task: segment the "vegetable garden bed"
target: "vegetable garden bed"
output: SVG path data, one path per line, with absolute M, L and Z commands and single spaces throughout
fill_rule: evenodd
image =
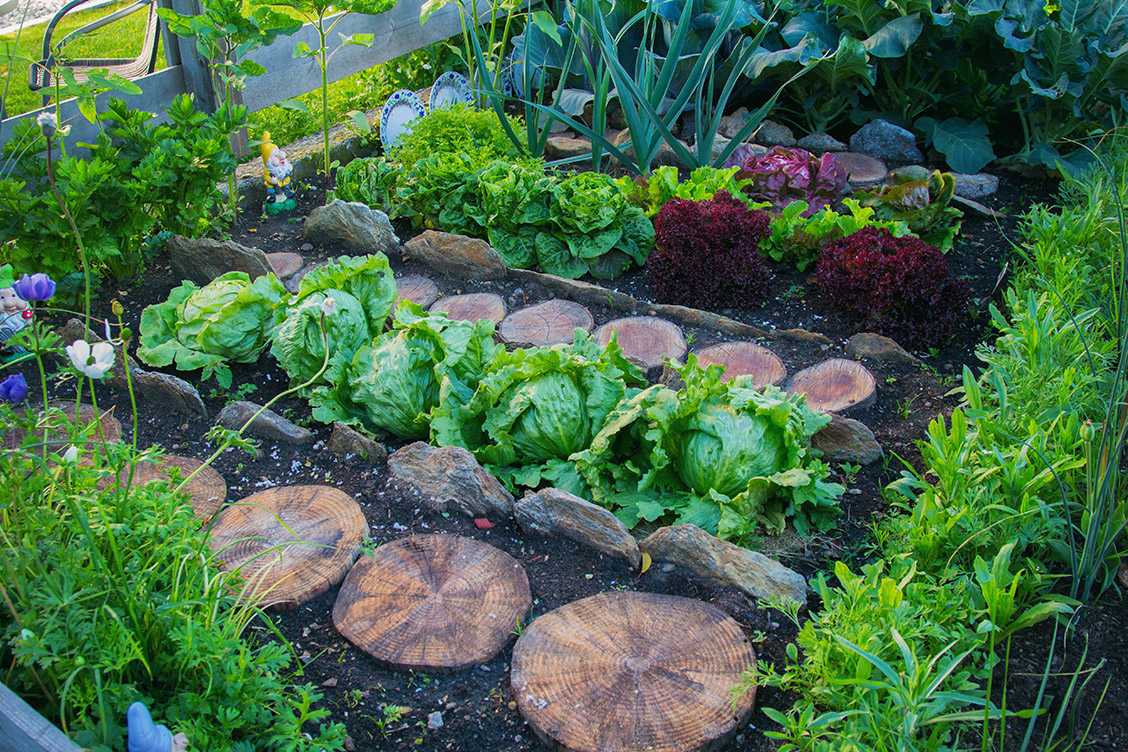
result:
M 412 492 L 388 481 L 384 465 L 351 455 L 337 456 L 326 448 L 329 427 L 312 422 L 305 401 L 288 397 L 274 409 L 317 432 L 317 442 L 309 449 L 267 441 L 258 460 L 230 450 L 214 464 L 227 481 L 229 500 L 277 486 L 321 484 L 337 487 L 360 502 L 375 545 L 417 534 L 448 533 L 485 541 L 512 556 L 527 571 L 533 600 L 530 619 L 587 596 L 618 590 L 686 596 L 714 605 L 735 620 L 752 640 L 760 661 L 781 664 L 797 630 L 777 611 L 761 608 L 741 591 L 703 580 L 682 567 L 657 562 L 642 574 L 621 562 L 567 540 L 525 534 L 511 519 L 495 519 L 490 529 L 480 529 L 470 518 L 424 512 Z M 934 416 L 948 414 L 959 400 L 949 394 L 963 365 L 977 366 L 972 348 L 987 335 L 986 303 L 994 298 L 1013 259 L 1006 239 L 1015 233 L 1015 217 L 1033 201 L 1047 199 L 1050 186 L 1004 176 L 1001 193 L 990 203 L 1008 215 L 1000 221 L 967 216 L 961 240 L 948 258 L 954 273 L 969 283 L 977 314 L 963 323 L 954 339 L 915 361 L 864 360 L 878 384 L 874 404 L 848 413 L 872 429 L 887 459 L 864 467 L 837 466 L 834 475 L 848 487 L 837 529 L 828 534 L 768 536 L 751 543 L 808 577 L 841 559 L 856 565 L 868 560 L 867 540 L 874 520 L 889 512 L 881 490 L 899 474 L 901 461 L 920 466 L 917 444 Z M 331 616 L 338 586 L 277 617 L 276 622 L 297 655 L 296 681 L 317 684 L 334 719 L 346 724 L 353 749 L 490 750 L 534 750 L 543 748 L 518 712 L 508 675 L 512 644 L 493 659 L 452 674 L 385 669 L 349 643 L 334 628 Z M 759 342 L 781 359 L 789 375 L 845 354 L 845 343 L 860 325 L 836 314 L 799 272 L 779 270 L 781 278 L 763 309 L 721 311 L 736 320 L 770 331 L 801 329 L 824 337 L 774 336 Z M 307 264 L 349 252 L 340 246 L 303 246 L 300 218 L 324 199 L 318 191 L 306 190 L 295 213 L 268 218 L 245 215 L 231 233 L 235 241 L 270 252 L 300 253 Z M 510 313 L 560 297 L 557 292 L 525 278 L 488 281 L 449 277 L 403 257 L 391 259 L 396 278 L 430 278 L 443 301 L 468 292 L 500 296 Z M 203 458 L 210 452 L 203 436 L 210 423 L 170 413 L 157 404 L 140 404 L 139 445 L 159 444 L 170 452 Z M 231 390 L 195 381 L 212 417 L 231 399 L 243 398 L 262 403 L 285 389 L 289 376 L 266 354 L 254 365 L 234 365 Z M 125 323 L 136 330 L 143 307 L 164 301 L 177 283 L 164 256 L 133 287 L 102 291 L 96 311 L 109 315 L 108 301 L 115 297 L 126 306 Z M 1128 652 L 1118 630 L 1124 619 L 1123 605 L 1096 608 L 1082 626 L 1090 637 L 1089 650 L 1128 670 Z M 769 687 L 758 690 L 750 728 L 739 730 L 731 750 L 770 750 L 778 746 L 761 732 L 773 725 L 761 708 L 786 708 L 790 698 Z M 1013 671 L 1040 671 L 1042 629 L 1021 633 L 1011 656 Z M 1099 715 L 1093 736 L 1111 743 L 1125 738 L 1123 715 L 1114 711 Z M 682 327 L 694 352 L 735 339 L 712 329 Z M 1012 676 L 1010 706 L 1031 701 L 1037 688 L 1033 678 Z M 646 300 L 645 278 L 637 272 L 610 283 L 612 287 Z M 112 405 L 120 417 L 129 415 L 128 397 L 99 387 L 99 406 Z M 612 307 L 588 305 L 594 327 L 624 314 Z M 1105 699 L 1105 709 L 1124 707 L 1128 692 L 1122 682 Z M 274 639 L 260 624 L 250 625 L 257 640 Z M 402 241 L 413 233 L 405 223 L 396 225 Z M 390 438 L 389 452 L 401 445 Z

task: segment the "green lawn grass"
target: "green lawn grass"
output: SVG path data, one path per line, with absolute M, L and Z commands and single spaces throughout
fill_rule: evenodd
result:
M 0 74 L 3 78 L 5 112 L 8 117 L 37 109 L 42 106 L 42 92 L 33 92 L 28 87 L 28 67 L 31 61 L 41 60 L 43 38 L 47 23 L 23 28 L 20 32 L 0 36 Z M 147 10 L 141 10 L 121 20 L 75 40 L 67 45 L 67 53 L 73 58 L 106 57 L 135 57 L 141 50 L 147 18 Z M 123 2 L 95 9 L 68 14 L 53 32 L 53 40 L 60 41 L 70 32 L 89 22 L 105 16 L 128 3 Z M 163 47 L 158 51 L 157 69 L 165 68 Z M 11 13 L 12 22 L 18 21 L 23 12 L 22 8 Z
M 349 111 L 372 109 L 381 106 L 391 92 L 400 88 L 420 89 L 429 85 L 440 73 L 455 66 L 456 57 L 447 42 L 433 44 L 387 63 L 345 78 L 330 85 L 330 119 L 332 123 L 345 122 Z M 22 29 L 17 42 L 17 34 L 0 35 L 0 76 L 4 76 L 6 115 L 11 116 L 38 109 L 42 104 L 41 92 L 31 92 L 27 86 L 27 72 L 30 61 L 40 59 L 46 23 Z M 75 57 L 124 57 L 136 55 L 140 50 L 147 14 L 141 11 L 68 44 L 68 52 Z M 258 138 L 263 130 L 269 130 L 275 143 L 286 144 L 320 131 L 320 124 L 315 119 L 300 112 L 275 106 L 250 114 L 250 130 L 253 138 Z M 53 38 L 60 40 L 69 32 L 126 4 L 122 3 L 68 15 L 55 31 Z M 320 92 L 316 91 L 299 97 L 312 112 L 320 112 Z M 157 69 L 165 68 L 163 45 L 158 54 Z M 13 13 L 15 21 L 23 10 Z

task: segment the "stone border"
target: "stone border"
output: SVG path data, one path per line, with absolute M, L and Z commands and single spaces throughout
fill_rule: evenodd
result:
M 509 274 L 520 280 L 537 283 L 570 300 L 587 306 L 603 306 L 629 314 L 662 316 L 692 327 L 709 328 L 734 337 L 777 339 L 828 344 L 832 341 L 823 335 L 800 329 L 766 331 L 759 328 L 716 313 L 677 305 L 642 302 L 628 294 L 590 283 L 524 269 L 509 268 Z

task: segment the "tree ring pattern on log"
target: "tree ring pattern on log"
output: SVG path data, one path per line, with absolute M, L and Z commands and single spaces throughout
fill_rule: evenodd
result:
M 208 545 L 228 570 L 237 570 L 242 584 L 241 596 L 260 605 L 271 605 L 279 609 L 295 608 L 340 582 L 355 559 L 360 543 L 367 532 L 367 522 L 359 506 L 348 494 L 329 486 L 290 486 L 263 490 L 227 507 L 214 519 L 208 540 Z
M 63 454 L 71 437 L 75 419 L 75 401 L 52 401 L 49 407 L 61 410 L 64 415 L 52 414 L 49 421 L 42 404 L 31 409 L 37 417 L 36 429 L 32 433 L 41 442 L 49 442 L 36 450 L 41 457 L 51 453 Z M 95 442 L 116 443 L 120 441 L 122 433 L 121 423 L 113 414 L 113 409 L 97 412 L 93 406 L 83 403 L 78 409 L 78 431 L 90 430 L 88 441 Z M 22 428 L 16 428 L 3 435 L 3 446 L 8 449 L 15 449 L 21 446 L 27 434 Z M 87 443 L 82 451 L 97 451 L 97 446 Z M 101 426 L 92 426 L 97 421 Z
M 571 344 L 574 340 L 576 327 L 590 333 L 594 323 L 593 317 L 585 307 L 572 301 L 556 298 L 522 309 L 511 314 L 502 321 L 498 332 L 503 341 L 512 343 L 529 344 L 535 346 L 550 346 L 556 344 Z
M 682 752 L 717 749 L 750 717 L 755 693 L 751 689 L 732 704 L 730 692 L 756 660 L 752 645 L 736 622 L 714 606 L 687 598 L 639 592 L 608 592 L 573 602 L 537 618 L 523 631 L 513 651 L 511 681 L 521 713 L 540 737 L 555 749 L 576 752 Z
M 213 468 L 193 458 L 169 454 L 154 462 L 137 462 L 133 469 L 132 483 L 134 487 L 158 481 L 169 481 L 171 470 L 178 468 L 181 482 L 194 472 L 199 471 L 184 487 L 183 492 L 189 496 L 195 517 L 203 522 L 210 520 L 222 507 L 227 497 L 227 487 L 224 478 Z M 105 487 L 110 488 L 115 482 L 123 485 L 130 482 L 130 470 L 127 466 L 120 472 L 116 479 L 108 478 Z
M 466 321 L 474 323 L 482 319 L 487 319 L 492 321 L 496 324 L 502 321 L 506 314 L 506 306 L 504 300 L 498 295 L 491 293 L 469 293 L 441 298 L 430 307 L 430 311 L 436 313 L 445 312 L 450 319 Z
M 333 609 L 333 623 L 345 638 L 383 664 L 400 669 L 453 670 L 490 661 L 507 644 L 532 605 L 527 575 L 519 562 L 497 548 L 470 538 L 440 534 L 397 539 L 360 558 L 346 577 Z
M 768 385 L 778 385 L 785 380 L 787 373 L 784 363 L 775 353 L 755 343 L 739 341 L 721 343 L 705 348 L 697 352 L 699 364 L 704 367 L 715 363 L 725 367 L 723 381 L 727 381 L 738 375 L 752 375 L 754 387 L 758 388 Z
M 681 329 L 676 325 L 661 318 L 640 316 L 617 319 L 606 323 L 596 329 L 593 336 L 599 347 L 605 347 L 610 340 L 612 332 L 617 332 L 617 341 L 624 355 L 635 358 L 650 368 L 662 365 L 667 360 L 681 360 L 687 352 L 687 344 Z
M 412 302 L 424 309 L 428 308 L 439 299 L 439 291 L 436 283 L 429 278 L 421 275 L 411 275 L 396 279 L 397 291 L 396 307 L 402 301 L 407 300 Z
M 786 390 L 790 393 L 805 393 L 807 405 L 814 410 L 822 412 L 840 412 L 854 407 L 863 408 L 872 405 L 876 397 L 876 380 L 865 366 L 852 360 L 834 358 L 802 370 L 793 377 Z

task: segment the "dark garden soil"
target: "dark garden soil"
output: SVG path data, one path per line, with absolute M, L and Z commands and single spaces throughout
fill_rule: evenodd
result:
M 237 500 L 263 488 L 289 484 L 328 484 L 351 494 L 364 509 L 374 545 L 412 534 L 443 532 L 476 538 L 502 549 L 520 561 L 528 573 L 534 599 L 531 619 L 577 599 L 616 588 L 695 597 L 720 607 L 746 629 L 762 661 L 781 664 L 797 629 L 778 612 L 763 610 L 741 592 L 702 581 L 681 568 L 657 563 L 643 574 L 571 542 L 525 535 L 512 520 L 496 520 L 493 529 L 479 530 L 469 518 L 423 513 L 412 494 L 387 483 L 384 466 L 326 450 L 329 427 L 311 422 L 309 407 L 300 399 L 286 399 L 273 409 L 315 431 L 319 441 L 306 449 L 264 441 L 260 459 L 230 449 L 214 466 L 228 480 L 229 498 Z M 1053 185 L 1004 175 L 1000 193 L 985 203 L 1009 215 L 996 221 L 966 213 L 962 238 L 949 256 L 952 273 L 967 280 L 977 304 L 952 341 L 933 353 L 921 353 L 921 365 L 866 363 L 878 381 L 875 405 L 851 416 L 871 427 L 889 459 L 862 469 L 848 482 L 839 531 L 810 539 L 764 539 L 761 547 L 809 578 L 839 558 L 860 566 L 872 554 L 868 546 L 873 521 L 891 512 L 881 489 L 901 472 L 902 461 L 919 467 L 917 444 L 936 415 L 949 415 L 959 399 L 949 394 L 965 364 L 975 367 L 974 346 L 990 336 L 987 306 L 1005 286 L 1015 257 L 1006 239 L 1016 237 L 1017 216 L 1033 202 L 1051 200 Z M 391 671 L 380 666 L 337 634 L 330 618 L 336 587 L 294 611 L 277 614 L 276 623 L 292 645 L 301 667 L 295 680 L 319 686 L 324 696 L 321 705 L 347 726 L 352 750 L 489 750 L 495 752 L 546 749 L 518 714 L 508 675 L 512 644 L 491 662 L 452 674 Z M 1108 660 L 1084 697 L 1082 719 L 1091 714 L 1106 678 L 1113 678 L 1090 737 L 1096 748 L 1114 749 L 1128 743 L 1128 614 L 1119 594 L 1109 594 L 1109 600 L 1083 615 L 1067 652 L 1052 665 L 1057 673 L 1075 666 L 1087 639 L 1089 665 Z M 859 330 L 857 322 L 841 318 L 794 270 L 775 269 L 780 277 L 772 299 L 760 310 L 722 312 L 765 329 L 802 328 L 829 336 L 831 345 L 775 339 L 764 343 L 785 361 L 789 374 L 844 352 L 844 340 Z M 269 251 L 301 252 L 309 262 L 347 252 L 334 246 L 302 249 L 301 218 L 324 199 L 321 192 L 308 188 L 292 215 L 266 219 L 246 213 L 230 234 L 239 242 Z M 203 458 L 212 450 L 202 437 L 210 423 L 168 413 L 159 405 L 141 404 L 139 444 L 159 444 L 171 452 Z M 199 374 L 177 374 L 196 383 L 212 417 L 231 399 L 244 398 L 261 404 L 287 387 L 287 377 L 268 353 L 255 366 L 234 366 L 233 394 L 197 381 Z M 1011 649 L 1010 708 L 1027 706 L 1036 694 L 1051 629 L 1042 627 L 1019 634 Z M 535 284 L 451 279 L 396 257 L 391 260 L 396 274 L 427 274 L 445 295 L 486 291 L 499 293 L 513 310 L 554 296 Z M 164 300 L 174 285 L 167 258 L 160 257 L 137 284 L 103 289 L 97 307 L 105 314 L 113 298 L 124 303 L 133 330 L 145 305 Z M 764 705 L 784 709 L 790 701 L 775 690 L 760 690 L 750 726 L 740 732 L 729 749 L 753 752 L 778 748 L 762 734 L 773 725 L 759 709 Z M 99 403 L 115 405 L 129 439 L 129 399 L 106 391 Z M 647 298 L 644 275 L 635 273 L 614 285 L 640 298 Z M 710 330 L 687 330 L 695 350 L 725 339 Z M 591 310 L 597 325 L 624 314 L 597 308 Z M 1022 737 L 1016 720 L 1009 725 L 1007 748 Z M 251 626 L 262 640 L 272 639 L 263 625 Z M 385 709 L 391 705 L 407 708 L 399 718 Z M 401 241 L 410 238 L 412 229 L 398 225 Z M 58 395 L 70 396 L 70 383 Z M 389 438 L 389 452 L 400 445 Z

